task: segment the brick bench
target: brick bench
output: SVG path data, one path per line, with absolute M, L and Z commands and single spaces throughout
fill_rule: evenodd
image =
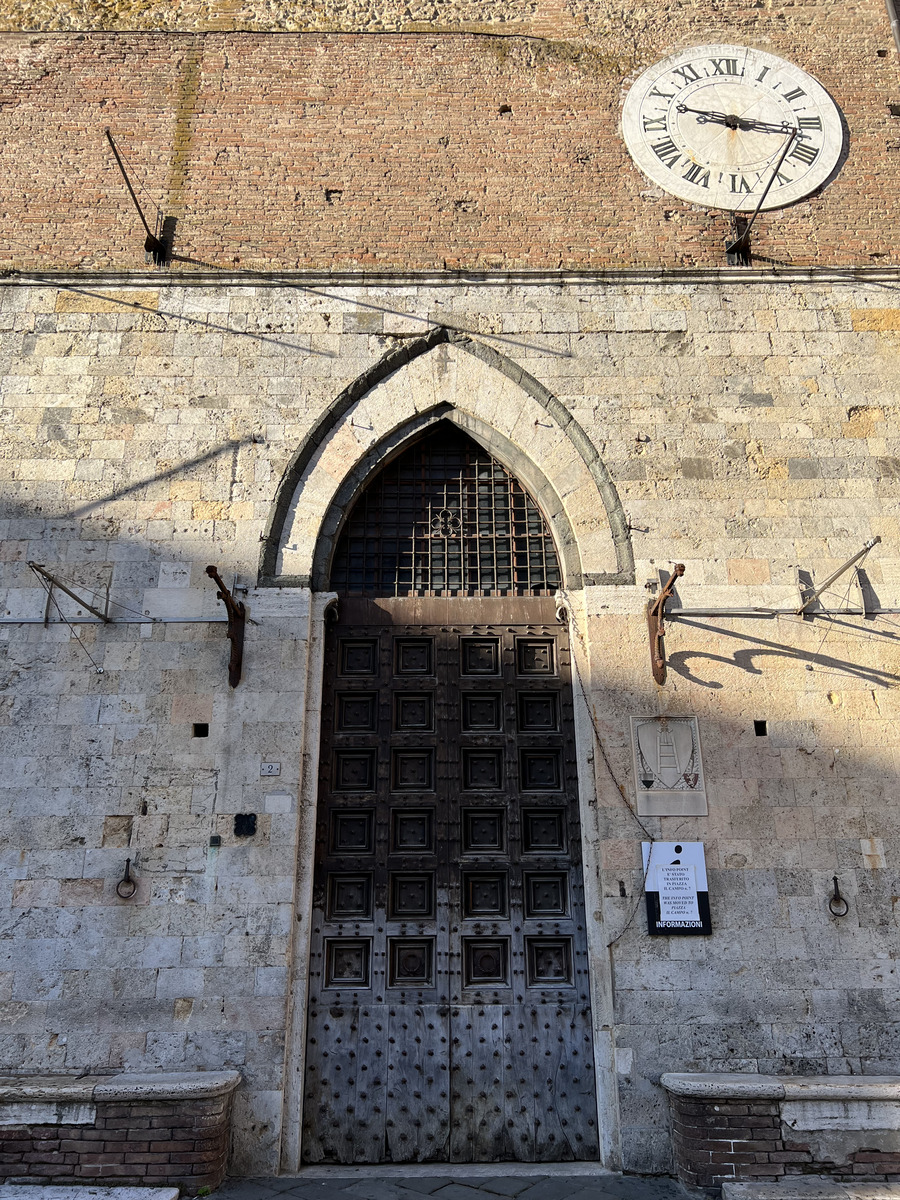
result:
M 900 1183 L 900 1076 L 775 1076 L 735 1073 L 708 1074 L 666 1073 L 660 1081 L 670 1096 L 673 1144 L 677 1174 L 684 1184 L 717 1195 L 727 1181 L 775 1181 L 804 1176 L 827 1177 L 826 1183 Z
M 219 1185 L 224 1178 L 229 1144 L 232 1095 L 241 1078 L 237 1072 L 200 1072 L 194 1073 L 122 1074 L 111 1076 L 0 1076 L 0 1182 L 57 1184 L 86 1183 L 179 1187 L 189 1194 Z

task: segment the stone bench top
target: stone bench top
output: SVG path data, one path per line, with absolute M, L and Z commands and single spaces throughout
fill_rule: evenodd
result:
M 815 1176 L 789 1176 L 776 1181 L 754 1182 L 725 1182 L 722 1187 L 723 1200 L 900 1200 L 900 1183 L 868 1183 L 838 1182 L 827 1177 Z
M 228 1094 L 239 1084 L 241 1077 L 237 1071 L 150 1073 L 122 1073 L 110 1076 L 88 1075 L 77 1077 L 62 1075 L 0 1075 L 0 1103 L 31 1101 L 74 1103 L 93 1103 L 168 1100 L 194 1100 Z
M 698 1099 L 744 1100 L 796 1100 L 851 1101 L 900 1100 L 900 1076 L 779 1076 L 750 1073 L 682 1073 L 670 1072 L 662 1075 L 661 1084 L 670 1094 Z

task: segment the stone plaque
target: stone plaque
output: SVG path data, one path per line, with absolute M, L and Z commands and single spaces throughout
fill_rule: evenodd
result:
M 636 794 L 638 814 L 644 816 L 688 816 L 707 815 L 708 811 L 697 716 L 662 716 L 634 716 L 630 719 Z

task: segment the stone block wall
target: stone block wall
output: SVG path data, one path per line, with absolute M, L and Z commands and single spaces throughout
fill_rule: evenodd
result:
M 840 274 L 517 278 L 461 285 L 455 277 L 360 284 L 306 276 L 274 286 L 156 274 L 6 280 L 0 291 L 0 371 L 6 434 L 0 453 L 0 643 L 3 691 L 0 697 L 0 985 L 4 1013 L 0 1065 L 24 1071 L 241 1070 L 245 1083 L 235 1100 L 234 1170 L 272 1172 L 298 1113 L 306 924 L 320 670 L 308 653 L 321 617 L 306 589 L 255 586 L 281 477 L 340 396 L 398 346 L 417 347 L 424 332 L 448 327 L 503 356 L 504 373 L 449 339 L 418 355 L 345 411 L 323 456 L 314 459 L 290 527 L 307 548 L 343 474 L 410 415 L 441 402 L 497 431 L 551 482 L 576 533 L 586 578 L 618 571 L 607 505 L 586 491 L 584 458 L 567 430 L 574 421 L 615 487 L 635 564 L 634 582 L 586 586 L 572 598 L 576 638 L 589 648 L 584 678 L 604 745 L 584 783 L 585 860 L 596 902 L 590 916 L 598 979 L 608 981 L 619 1071 L 622 1162 L 637 1170 L 669 1169 L 668 1112 L 658 1081 L 662 1070 L 897 1073 L 897 816 L 898 614 L 798 618 L 798 571 L 820 581 L 873 537 L 881 538 L 862 564 L 869 607 L 900 609 L 896 476 L 900 475 L 898 316 L 892 272 L 871 272 L 849 281 Z M 709 792 L 709 817 L 646 819 L 651 836 L 706 843 L 713 938 L 649 939 L 642 928 L 640 829 L 622 797 L 632 795 L 628 715 L 669 711 L 698 714 Z M 669 681 L 659 689 L 651 679 L 644 608 L 673 560 L 687 565 L 669 625 Z M 224 612 L 204 568 L 212 562 L 249 608 L 242 683 L 228 688 Z M 102 607 L 108 582 L 114 624 L 102 624 L 57 589 L 51 609 L 32 560 Z M 826 909 L 835 873 L 851 907 L 842 920 Z M 115 895 L 127 857 L 139 882 L 133 900 Z M 237 837 L 233 818 L 255 813 L 256 835 Z M 855 595 L 846 576 L 827 602 L 835 608 Z M 784 610 L 741 619 L 709 609 Z

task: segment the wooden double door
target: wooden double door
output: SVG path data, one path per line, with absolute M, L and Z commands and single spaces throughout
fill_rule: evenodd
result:
M 346 600 L 327 637 L 303 1124 L 303 1161 L 348 1163 L 594 1160 L 599 1153 L 567 631 L 554 621 L 552 598 L 470 600 Z

